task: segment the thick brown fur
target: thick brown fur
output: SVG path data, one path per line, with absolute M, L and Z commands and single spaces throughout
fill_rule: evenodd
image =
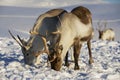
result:
M 85 24 L 88 24 L 90 20 L 89 21 L 89 17 L 91 20 L 91 12 L 86 8 L 82 6 L 80 6 L 75 8 L 70 12 L 76 15 L 81 21 L 82 22 Z

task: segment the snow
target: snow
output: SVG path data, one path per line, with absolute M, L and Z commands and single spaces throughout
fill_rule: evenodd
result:
M 71 59 L 70 57 L 71 57 L 69 53 L 69 61 L 70 65 L 69 68 L 68 68 L 63 65 L 60 71 L 56 71 L 50 68 L 51 67 L 47 65 L 47 55 L 45 54 L 41 55 L 40 59 L 42 63 L 36 66 L 29 66 L 24 64 L 23 55 L 19 46 L 14 40 L 6 37 L 0 37 L 0 80 L 120 80 L 120 42 L 118 41 L 103 41 L 99 40 L 95 41 L 95 40 L 90 42 L 92 42 L 92 53 L 94 61 L 95 62 L 91 65 L 88 64 L 88 52 L 86 43 L 82 45 L 81 53 L 79 57 L 79 62 L 80 70 L 74 70 L 74 63 Z M 72 50 L 68 51 L 71 52 L 71 51 Z

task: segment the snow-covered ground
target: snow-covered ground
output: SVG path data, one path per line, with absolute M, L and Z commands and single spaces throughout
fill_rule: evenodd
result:
M 13 39 L 8 38 L 4 37 L 0 37 L 0 80 L 120 80 L 120 42 L 114 41 L 110 42 L 106 41 L 100 41 L 102 40 L 96 41 L 92 41 L 92 53 L 94 60 L 94 61 L 93 65 L 89 65 L 88 62 L 88 53 L 87 46 L 88 45 L 84 44 L 81 50 L 81 53 L 79 58 L 79 62 L 80 70 L 75 71 L 73 68 L 74 68 L 74 64 L 72 60 L 71 62 L 70 54 L 69 57 L 70 67 L 68 68 L 64 66 L 63 65 L 61 71 L 55 71 L 49 68 L 51 67 L 46 65 L 48 64 L 46 63 L 47 59 L 47 55 L 45 54 L 43 54 L 40 58 L 41 62 L 42 63 L 37 66 L 31 66 L 25 65 L 23 59 L 23 55 L 19 46 Z M 71 52 L 71 51 L 72 50 L 68 51 Z

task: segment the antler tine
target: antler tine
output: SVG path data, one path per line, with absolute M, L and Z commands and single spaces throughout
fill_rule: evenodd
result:
M 47 45 L 47 39 L 46 41 L 47 31 L 45 36 L 39 33 L 38 35 L 42 38 L 44 46 L 45 46 L 44 49 L 44 51 L 42 51 L 48 54 L 49 54 L 48 48 Z
M 23 46 L 24 44 L 23 40 L 18 36 L 20 35 L 17 35 L 18 38 L 22 44 Z
M 51 34 L 60 34 L 62 33 L 58 30 L 59 31 L 51 32 Z
M 29 33 L 32 35 L 40 34 L 38 32 L 30 30 Z
M 106 29 L 107 25 L 107 21 L 104 21 L 104 31 Z
M 101 21 L 99 21 L 97 22 L 98 26 L 98 29 L 96 30 L 102 31 L 102 28 Z
M 101 27 L 100 22 L 100 21 L 97 22 L 98 26 L 98 27 L 100 31 L 100 25 Z
M 43 41 L 45 47 L 43 48 L 45 48 L 44 51 L 48 54 L 49 54 L 49 50 L 48 49 L 46 37 L 43 36 L 41 37 Z
M 13 36 L 13 35 L 9 29 L 8 31 L 13 39 L 22 47 L 24 46 Z

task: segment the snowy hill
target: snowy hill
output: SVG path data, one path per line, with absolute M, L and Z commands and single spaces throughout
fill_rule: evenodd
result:
M 37 66 L 31 66 L 25 65 L 23 59 L 23 55 L 19 46 L 13 39 L 5 38 L 6 37 L 2 38 L 1 36 L 0 41 L 0 80 L 120 80 L 120 42 L 116 42 L 114 41 L 110 42 L 106 41 L 92 41 L 92 51 L 94 62 L 94 64 L 93 65 L 89 65 L 88 62 L 88 54 L 87 45 L 85 44 L 83 45 L 79 59 L 80 70 L 74 71 L 73 69 L 74 65 L 73 60 L 72 62 L 69 54 L 70 67 L 68 68 L 64 66 L 63 65 L 61 71 L 55 71 L 49 68 L 51 67 L 46 65 L 48 64 L 46 63 L 47 59 L 47 55 L 45 54 L 43 54 L 40 58 L 41 62 L 42 63 Z M 68 51 L 71 52 L 71 51 L 72 50 Z
M 7 6 L 0 6 L 0 37 L 10 37 L 8 33 L 8 29 L 10 29 L 12 31 L 16 34 L 18 34 L 22 36 L 23 37 L 28 38 L 29 34 L 30 33 L 28 33 L 30 29 L 32 29 L 33 26 L 38 16 L 43 13 L 51 9 L 52 8 L 40 8 L 24 7 Z M 78 5 L 74 5 L 63 7 L 56 7 L 58 8 L 62 8 L 68 11 L 70 11 L 74 8 L 78 6 L 84 6 L 86 7 L 91 11 L 92 15 L 93 25 L 95 32 L 94 40 L 97 40 L 98 38 L 98 32 L 96 31 L 96 27 L 98 27 L 97 23 L 96 22 L 100 20 L 107 20 L 108 22 L 107 26 L 108 28 L 112 28 L 115 32 L 116 33 L 115 38 L 116 41 L 120 41 L 119 33 L 120 29 L 120 18 L 119 13 L 120 15 L 120 9 L 119 11 L 120 5 L 118 4 L 93 4 L 95 5 L 88 4 L 84 5 L 80 4 Z

